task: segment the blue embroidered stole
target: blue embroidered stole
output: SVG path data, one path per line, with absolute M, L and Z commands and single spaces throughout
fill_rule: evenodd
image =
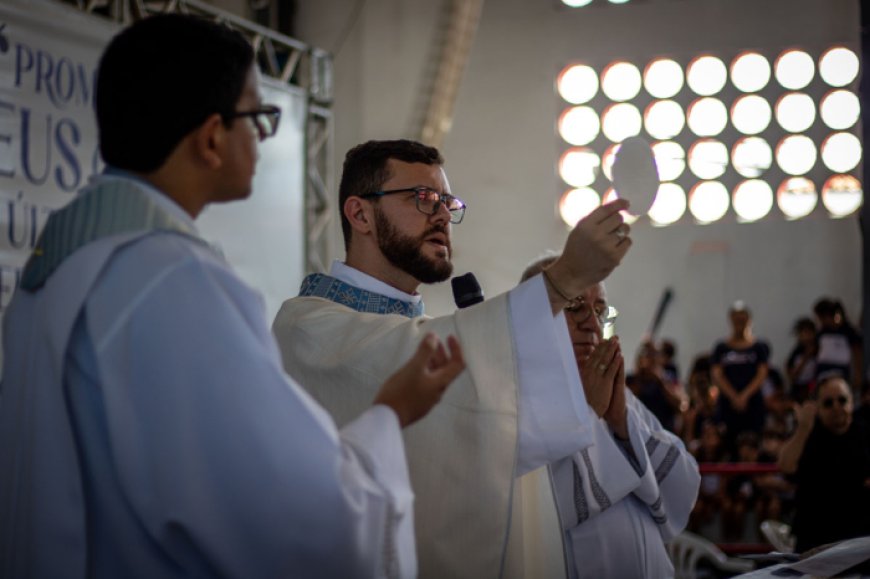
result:
M 327 275 L 318 273 L 309 275 L 303 280 L 299 295 L 306 296 L 320 297 L 348 307 L 359 312 L 382 314 L 397 314 L 412 318 L 423 316 L 423 302 L 410 303 L 359 288 Z

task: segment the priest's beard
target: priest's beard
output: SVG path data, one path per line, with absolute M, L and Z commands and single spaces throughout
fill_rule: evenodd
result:
M 451 252 L 448 244 L 448 259 L 441 261 L 432 260 L 422 253 L 422 248 L 425 238 L 435 232 L 442 232 L 446 234 L 446 226 L 434 226 L 423 233 L 419 238 L 415 238 L 401 234 L 380 211 L 375 209 L 375 221 L 378 233 L 378 244 L 380 250 L 390 263 L 416 279 L 422 283 L 430 284 L 444 281 L 450 277 L 453 270 L 453 266 L 449 259 Z

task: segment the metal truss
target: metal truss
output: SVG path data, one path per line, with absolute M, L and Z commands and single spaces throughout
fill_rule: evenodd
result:
M 308 96 L 305 147 L 306 170 L 305 191 L 305 203 L 306 273 L 324 271 L 328 253 L 328 227 L 333 217 L 331 192 L 333 191 L 331 164 L 333 133 L 331 108 L 333 97 L 332 72 L 332 56 L 325 51 L 310 47 L 304 43 L 210 5 L 200 0 L 60 0 L 85 12 L 101 16 L 123 24 L 158 13 L 179 13 L 199 15 L 227 25 L 243 34 L 253 46 L 256 60 L 262 74 L 289 86 L 303 89 Z

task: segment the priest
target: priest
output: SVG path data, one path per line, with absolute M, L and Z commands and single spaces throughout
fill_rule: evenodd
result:
M 427 421 L 405 431 L 412 484 L 417 496 L 415 517 L 421 578 L 555 577 L 565 573 L 560 529 L 548 484 L 531 484 L 527 491 L 545 495 L 542 509 L 523 511 L 524 499 L 518 491 L 518 478 L 591 444 L 593 417 L 584 399 L 561 308 L 607 275 L 618 265 L 632 243 L 620 212 L 628 203 L 619 200 L 596 209 L 570 232 L 561 258 L 540 274 L 508 293 L 445 317 L 425 317 L 418 286 L 447 280 L 452 273 L 451 225 L 461 223 L 467 205 L 452 193 L 438 150 L 409 140 L 369 141 L 352 149 L 346 156 L 338 195 L 347 259 L 333 264 L 330 273 L 306 277 L 299 296 L 284 302 L 273 325 L 286 369 L 343 425 L 363 407 L 378 385 L 415 346 L 426 332 L 460 337 L 468 366 Z

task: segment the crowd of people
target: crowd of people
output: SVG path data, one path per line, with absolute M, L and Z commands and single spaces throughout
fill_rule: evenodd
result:
M 818 516 L 805 514 L 818 503 L 830 511 L 831 495 L 848 496 L 852 514 L 870 505 L 870 391 L 862 373 L 862 338 L 839 301 L 827 297 L 817 300 L 812 315 L 799 317 L 793 327 L 796 342 L 781 369 L 771 363 L 770 346 L 753 333 L 751 310 L 742 302 L 736 302 L 728 312 L 731 330 L 728 336 L 712 345 L 711 350 L 696 356 L 686 376 L 681 375 L 674 363 L 675 344 L 669 340 L 643 342 L 637 354 L 634 371 L 627 379 L 628 385 L 665 426 L 680 436 L 699 463 L 748 463 L 771 466 L 745 474 L 724 474 L 720 471 L 703 474 L 699 494 L 688 529 L 725 541 L 740 542 L 761 540 L 757 523 L 769 519 L 794 523 L 799 548 L 818 545 L 821 539 L 799 539 L 811 526 L 805 522 Z M 846 437 L 827 441 L 834 448 L 852 448 L 848 463 L 852 471 L 845 478 L 819 474 L 810 452 L 795 452 L 796 441 L 806 441 L 810 432 L 831 432 L 829 415 L 836 412 L 839 421 L 849 420 L 849 428 L 839 427 L 864 442 L 854 448 Z M 819 486 L 818 477 L 836 483 L 808 493 L 807 487 Z M 825 397 L 827 389 L 843 390 L 841 395 Z M 858 486 L 847 493 L 848 480 L 857 481 Z M 842 452 L 828 452 L 828 456 L 845 458 Z M 797 466 L 804 464 L 803 477 Z

